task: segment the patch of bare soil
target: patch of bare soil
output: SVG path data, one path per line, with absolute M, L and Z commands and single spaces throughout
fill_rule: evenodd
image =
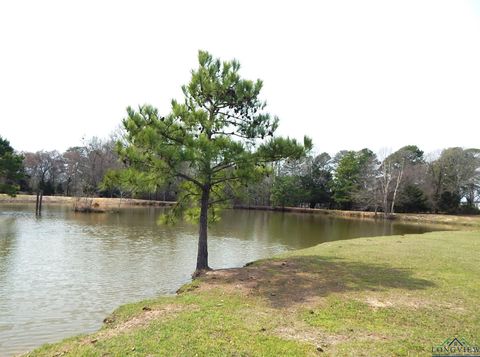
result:
M 305 326 L 303 326 L 300 328 L 293 326 L 283 326 L 274 330 L 273 333 L 278 336 L 282 338 L 304 342 L 320 345 L 324 347 L 334 344 L 340 343 L 349 340 L 349 337 L 345 335 L 335 334 L 328 334 L 318 329 L 313 328 Z
M 134 329 L 144 327 L 154 320 L 160 320 L 164 321 L 173 318 L 180 312 L 196 308 L 197 307 L 172 304 L 167 305 L 163 305 L 157 308 L 144 307 L 141 313 L 128 320 L 124 321 L 109 328 L 99 331 L 93 338 L 91 337 L 83 341 L 83 343 L 95 343 L 100 340 L 108 339 L 128 332 Z M 107 317 L 104 321 L 107 325 L 115 322 Z
M 352 330 L 350 334 L 337 334 L 329 333 L 320 329 L 305 325 L 300 326 L 297 324 L 293 324 L 289 326 L 282 326 L 274 330 L 273 334 L 281 338 L 303 342 L 312 344 L 316 346 L 318 351 L 325 352 L 335 348 L 335 345 L 349 342 L 350 341 L 371 341 L 371 342 L 383 340 L 388 340 L 387 336 L 375 333 L 361 333 Z
M 272 307 L 279 308 L 286 308 L 294 306 L 301 306 L 308 307 L 323 301 L 323 298 L 333 293 L 369 291 L 382 291 L 393 288 L 412 290 L 424 289 L 433 285 L 430 281 L 413 277 L 409 269 L 397 269 L 382 265 L 343 261 L 329 257 L 307 256 L 305 257 L 293 257 L 282 260 L 269 260 L 254 265 L 241 268 L 208 271 L 201 277 L 202 283 L 198 288 L 200 291 L 220 287 L 226 292 L 262 297 L 269 301 Z M 372 302 L 372 304 L 381 304 L 381 302 Z
M 370 297 L 366 299 L 366 303 L 371 307 L 376 308 L 382 308 L 391 307 L 394 305 L 391 301 L 385 300 L 380 300 L 373 297 Z
M 350 334 L 352 335 L 326 333 L 326 332 L 310 327 L 303 327 L 299 329 L 292 326 L 288 327 L 284 326 L 275 330 L 273 333 L 280 337 L 316 344 L 320 344 L 324 346 L 328 346 L 333 345 L 351 340 L 378 340 L 387 339 L 387 336 L 374 333 L 364 333 L 360 334 L 357 332 Z
M 370 295 L 363 299 L 359 299 L 359 301 L 364 302 L 374 309 L 379 309 L 392 307 L 405 308 L 414 310 L 424 308 L 434 307 L 435 308 L 450 308 L 455 309 L 460 311 L 463 309 L 461 307 L 455 304 L 446 303 L 442 303 L 422 297 L 414 296 L 407 294 L 395 294 L 397 295 L 384 296 Z
M 329 279 L 322 279 L 317 272 L 309 272 L 299 263 L 292 260 L 284 260 L 282 261 L 269 261 L 253 266 L 248 266 L 241 268 L 208 271 L 202 279 L 203 281 L 199 288 L 201 290 L 206 290 L 214 288 L 221 285 L 223 291 L 230 293 L 238 293 L 250 296 L 263 296 L 271 302 L 272 306 L 280 308 L 293 304 L 303 304 L 316 301 L 318 296 L 323 295 L 321 291 L 334 290 L 342 284 L 336 281 L 326 281 Z

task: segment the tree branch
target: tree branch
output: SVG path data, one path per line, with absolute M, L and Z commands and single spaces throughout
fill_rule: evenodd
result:
M 218 184 L 221 183 L 229 181 L 239 180 L 241 178 L 237 177 L 228 177 L 220 179 L 219 179 L 215 181 L 212 181 L 211 184 L 213 186 Z
M 235 163 L 231 163 L 232 162 L 228 163 L 221 163 L 217 165 L 215 165 L 212 169 L 212 173 L 215 173 L 225 169 L 230 168 L 235 166 Z
M 195 184 L 202 189 L 204 188 L 204 185 L 202 183 L 195 179 L 185 174 L 178 172 L 174 174 L 175 176 L 180 177 Z

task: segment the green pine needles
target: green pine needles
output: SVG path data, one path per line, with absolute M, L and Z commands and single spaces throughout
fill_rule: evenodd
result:
M 182 87 L 184 97 L 183 101 L 172 100 L 171 113 L 162 117 L 157 109 L 149 105 L 140 106 L 137 110 L 127 108 L 128 117 L 123 121 L 126 134 L 123 141 L 118 144 L 118 152 L 129 167 L 122 176 L 128 178 L 129 186 L 135 186 L 135 180 L 141 185 L 155 185 L 181 180 L 177 205 L 160 221 L 173 222 L 180 217 L 199 222 L 199 252 L 197 260 L 197 271 L 208 269 L 207 224 L 218 219 L 220 210 L 235 196 L 239 188 L 264 177 L 271 169 L 269 163 L 280 160 L 301 158 L 312 146 L 310 138 L 305 138 L 303 145 L 294 139 L 275 137 L 274 133 L 278 126 L 278 119 L 265 111 L 265 102 L 259 99 L 262 82 L 242 79 L 239 74 L 240 64 L 235 60 L 223 62 L 204 51 L 198 51 L 198 68 L 193 70 L 190 83 Z

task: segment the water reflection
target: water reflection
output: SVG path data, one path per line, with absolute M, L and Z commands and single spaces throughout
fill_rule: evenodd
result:
M 6 258 L 13 248 L 16 232 L 16 218 L 7 216 L 5 217 L 0 216 L 0 259 Z
M 33 206 L 3 204 L 0 208 L 0 355 L 10 355 L 28 350 L 45 342 L 55 341 L 71 335 L 98 329 L 104 317 L 120 304 L 161 294 L 172 293 L 182 284 L 188 281 L 195 264 L 197 226 L 182 223 L 174 227 L 157 225 L 156 220 L 162 209 L 142 208 L 124 209 L 114 214 L 88 214 L 76 213 L 66 206 L 45 206 L 41 217 L 35 217 Z M 308 247 L 322 242 L 363 236 L 424 232 L 432 229 L 420 226 L 335 218 L 329 216 L 259 211 L 226 210 L 221 222 L 211 228 L 209 240 L 211 266 L 215 268 L 237 266 L 287 250 Z

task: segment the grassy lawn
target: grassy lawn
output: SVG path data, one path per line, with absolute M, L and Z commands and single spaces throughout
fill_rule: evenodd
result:
M 122 306 L 106 319 L 104 327 L 95 334 L 75 337 L 53 345 L 46 345 L 27 355 L 32 356 L 333 356 L 360 356 L 431 355 L 431 348 L 454 336 L 462 337 L 472 344 L 480 344 L 480 282 L 480 232 L 434 232 L 429 234 L 367 238 L 325 243 L 312 248 L 291 252 L 275 258 L 256 262 L 244 268 L 214 271 L 182 288 L 178 296 L 160 298 Z

